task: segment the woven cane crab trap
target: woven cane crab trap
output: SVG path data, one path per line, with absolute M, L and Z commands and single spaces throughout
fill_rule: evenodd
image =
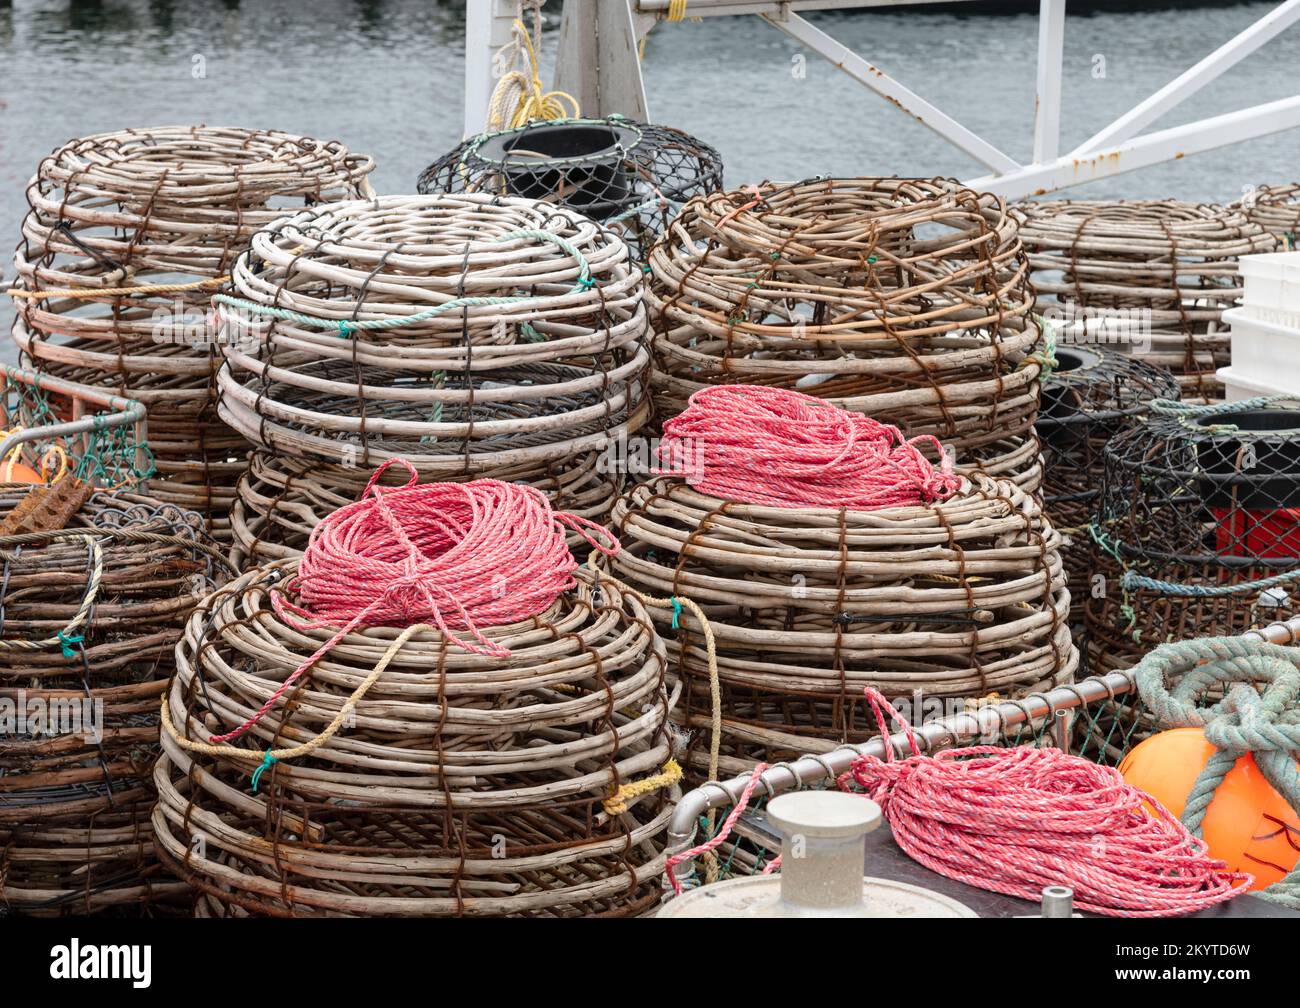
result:
M 711 194 L 691 200 L 650 255 L 651 281 L 647 297 L 655 330 L 655 396 L 661 418 L 681 412 L 691 392 L 711 384 L 765 384 L 796 389 L 917 434 L 934 434 L 955 452 L 957 464 L 1035 488 L 1042 472 L 1032 431 L 1041 366 L 1035 355 L 1041 332 L 1031 315 L 1028 267 L 1013 223 L 999 198 L 971 191 L 950 180 L 864 178 L 820 180 Z
M 1273 236 L 1238 209 L 1169 201 L 1053 201 L 1020 203 L 1013 211 L 1020 224 L 1020 235 L 1032 263 L 1038 311 L 1049 319 L 1065 318 L 1079 343 L 1089 340 L 1112 343 L 1116 350 L 1136 355 L 1177 375 L 1186 401 L 1222 400 L 1223 391 L 1213 372 L 1229 363 L 1229 336 L 1221 317 L 1243 294 L 1237 263 L 1238 256 L 1273 251 L 1277 243 Z
M 1287 619 L 1298 612 L 1295 583 L 1300 577 L 1300 411 L 1294 404 L 1259 399 L 1198 409 L 1157 402 L 1148 420 L 1111 440 L 1105 451 L 1105 477 L 1093 535 L 1097 542 L 1095 570 L 1105 581 L 1085 600 L 1091 669 L 1099 672 L 1132 667 L 1151 648 L 1170 640 L 1241 633 L 1253 627 Z
M 639 429 L 649 417 L 647 325 L 640 270 L 630 263 L 626 243 L 574 211 L 530 200 L 471 194 L 403 197 L 343 203 L 290 216 L 257 235 L 233 271 L 234 295 L 216 297 L 227 362 L 219 377 L 222 416 L 233 429 L 292 466 L 311 463 L 315 487 L 296 484 L 281 494 L 261 484 L 269 466 L 261 455 L 241 486 L 239 546 L 244 557 L 285 555 L 300 549 L 303 517 L 321 490 L 350 494 L 375 464 L 401 455 L 428 480 L 462 480 L 488 475 L 554 489 L 585 513 L 603 516 L 618 487 L 597 470 L 596 458 L 610 443 Z M 266 532 L 269 554 L 254 544 Z M 292 535 L 275 529 L 297 525 Z M 286 476 L 267 476 L 273 486 Z
M 1300 232 L 1300 182 L 1282 185 L 1262 186 L 1255 189 L 1233 204 L 1234 208 L 1243 212 L 1252 222 L 1257 224 L 1273 235 L 1288 248 L 1295 248 L 1297 236 Z
M 271 131 L 194 127 L 162 127 L 96 135 L 69 142 L 42 161 L 27 189 L 29 208 L 14 262 L 21 290 L 13 336 L 26 361 L 47 373 L 128 396 L 148 406 L 157 474 L 150 489 L 160 498 L 206 515 L 216 536 L 229 536 L 226 515 L 247 444 L 217 419 L 215 373 L 221 359 L 208 318 L 208 302 L 255 231 L 296 208 L 367 194 L 372 161 L 337 144 Z
M 1103 451 L 1109 440 L 1145 415 L 1153 399 L 1178 399 L 1178 381 L 1167 371 L 1097 346 L 1058 346 L 1055 351 L 1056 367 L 1043 386 L 1041 406 L 1036 423 L 1045 465 L 1042 494 L 1046 510 L 1062 539 L 1061 555 L 1069 578 L 1072 624 L 1081 625 L 1092 566 L 1092 541 L 1088 529 L 1101 491 L 1104 470 Z
M 673 215 L 689 198 L 721 188 L 724 167 L 716 150 L 675 129 L 614 116 L 607 118 L 533 122 L 513 129 L 473 136 L 427 167 L 416 184 L 419 193 L 478 192 L 543 200 L 573 209 L 616 230 L 644 258 Z
M 616 503 L 612 521 L 624 548 L 608 562 L 620 579 L 652 596 L 686 596 L 703 609 L 716 640 L 719 728 L 715 728 L 706 639 L 697 620 L 651 611 L 669 643 L 670 669 L 684 681 L 684 695 L 675 715 L 691 734 L 689 760 L 697 779 L 748 772 L 756 762 L 791 758 L 869 739 L 876 729 L 862 689 L 872 684 L 891 696 L 911 696 L 915 689 L 934 699 L 963 701 L 1012 696 L 1071 681 L 1079 658 L 1068 633 L 1068 601 L 1057 536 L 1032 496 L 1012 483 L 977 476 L 941 505 L 872 510 L 766 507 L 721 500 L 667 477 L 633 487 Z M 708 749 L 717 733 L 721 756 L 714 768 Z
M 98 491 L 58 530 L 31 531 L 24 504 L 33 490 L 7 485 L 0 491 L 0 671 L 0 905 L 16 913 L 49 916 L 190 903 L 185 885 L 164 871 L 156 858 L 149 820 L 154 798 L 150 777 L 158 746 L 158 704 L 174 667 L 174 650 L 189 611 L 223 574 L 224 562 L 202 534 L 202 517 L 148 497 Z
M 660 786 L 618 799 L 619 784 L 653 775 L 671 758 L 664 649 L 641 602 L 579 570 L 576 587 L 531 621 L 484 631 L 512 651 L 506 661 L 459 650 L 435 630 L 362 629 L 345 636 L 253 731 L 246 760 L 186 748 L 244 720 L 330 635 L 329 629 L 301 631 L 285 623 L 273 604 L 273 593 L 287 591 L 298 561 L 285 561 L 251 571 L 207 599 L 193 615 L 177 654 L 178 672 L 166 703 L 176 734 L 167 733 L 155 776 L 160 798 L 153 818 L 163 856 L 200 894 L 200 915 L 619 916 L 642 913 L 659 902 L 665 830 L 676 790 Z M 303 757 L 282 760 L 257 773 L 264 749 L 317 737 L 340 712 L 359 684 L 379 671 L 342 730 Z

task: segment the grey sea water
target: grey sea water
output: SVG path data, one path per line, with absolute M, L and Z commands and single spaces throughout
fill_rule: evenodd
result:
M 151 0 L 14 0 L 0 4 L 0 233 L 4 273 L 25 205 L 22 188 L 41 157 L 71 137 L 128 126 L 189 123 L 277 128 L 331 139 L 374 154 L 379 166 L 372 180 L 380 192 L 412 191 L 421 168 L 460 139 L 465 0 Z M 648 39 L 643 67 L 653 118 L 696 134 L 721 150 L 730 184 L 824 173 L 979 176 L 980 165 L 754 16 L 741 16 L 659 25 Z M 964 14 L 956 4 L 950 12 L 890 11 L 809 14 L 808 18 L 1017 159 L 1028 159 L 1032 143 L 1037 18 L 1033 15 Z M 1162 10 L 1116 11 L 1067 18 L 1063 93 L 1063 150 L 1079 143 L 1274 6 L 1266 2 Z M 1247 185 L 1300 178 L 1300 135 L 1284 133 L 1074 189 L 1077 197 L 1169 197 L 1218 201 L 1234 199 Z M 1166 126 L 1293 94 L 1300 55 L 1300 29 L 1293 29 L 1227 73 L 1157 124 Z M 542 61 L 549 72 L 557 36 L 558 16 L 550 14 Z M 0 323 L 7 334 L 8 304 L 4 304 Z

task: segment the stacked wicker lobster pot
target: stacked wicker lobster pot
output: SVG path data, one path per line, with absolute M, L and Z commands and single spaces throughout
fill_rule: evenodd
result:
M 219 375 L 221 417 L 257 447 L 241 480 L 233 517 L 236 560 L 244 565 L 299 556 L 319 516 L 357 497 L 375 465 L 401 455 L 417 467 L 422 480 L 465 480 L 484 476 L 527 483 L 548 492 L 558 509 L 604 518 L 619 486 L 605 464 L 605 447 L 643 426 L 649 415 L 647 328 L 641 278 L 622 240 L 579 213 L 532 200 L 469 194 L 395 197 L 340 203 L 288 216 L 257 235 L 233 271 L 233 295 L 215 297 L 227 364 Z
M 0 906 L 17 914 L 48 916 L 189 907 L 188 888 L 162 868 L 155 854 L 150 819 L 154 799 L 150 770 L 158 751 L 160 699 L 174 668 L 174 651 L 188 613 L 224 570 L 219 552 L 202 536 L 202 518 L 153 499 L 124 493 L 97 493 L 58 531 L 28 531 L 30 514 L 15 513 L 34 491 L 10 485 L 0 488 L 0 557 L 3 598 L 0 608 Z
M 59 377 L 117 392 L 146 405 L 156 474 L 149 489 L 162 500 L 202 513 L 215 537 L 229 538 L 228 511 L 248 445 L 217 418 L 215 376 L 221 357 L 209 319 L 209 299 L 255 231 L 296 208 L 368 194 L 372 161 L 337 144 L 271 131 L 194 127 L 163 127 L 97 135 L 69 142 L 42 161 L 27 190 L 29 207 L 14 265 L 22 288 L 13 336 L 23 355 L 33 366 Z
M 1224 392 L 1213 372 L 1230 362 L 1230 337 L 1221 315 L 1243 295 L 1236 259 L 1243 255 L 1274 251 L 1277 239 L 1238 208 L 1167 201 L 1102 202 L 1080 201 L 1044 201 L 1019 204 L 1013 212 L 1021 223 L 1020 236 L 1029 254 L 1040 313 L 1075 342 L 1104 342 L 1177 375 L 1184 401 L 1221 401 Z
M 689 734 L 689 769 L 697 780 L 748 772 L 759 761 L 783 760 L 865 741 L 877 730 L 863 691 L 867 685 L 910 701 L 916 693 L 959 711 L 996 695 L 1005 699 L 1072 681 L 1078 659 L 1068 627 L 1069 603 L 1057 536 L 1034 496 L 1009 480 L 944 476 L 940 493 L 925 488 L 914 503 L 879 506 L 801 505 L 802 489 L 843 464 L 842 447 L 824 413 L 820 421 L 802 420 L 784 429 L 770 425 L 757 457 L 737 456 L 710 443 L 705 424 L 698 451 L 738 477 L 739 489 L 727 496 L 716 490 L 709 461 L 692 474 L 667 476 L 630 488 L 615 506 L 612 523 L 624 548 L 606 562 L 617 578 L 652 597 L 688 599 L 708 617 L 709 634 L 692 610 L 651 612 L 669 644 L 670 668 L 685 686 L 676 716 Z M 793 497 L 749 493 L 747 486 L 783 469 L 792 473 Z M 796 471 L 782 452 L 792 442 L 826 449 L 825 462 Z M 746 399 L 773 390 L 733 385 L 725 393 Z M 677 444 L 677 429 L 671 420 L 665 426 L 666 443 Z M 846 468 L 854 480 L 864 466 L 854 459 Z M 900 455 L 874 470 L 885 477 Z M 903 451 L 895 428 L 890 450 Z
M 1252 222 L 1257 224 L 1276 237 L 1280 243 L 1284 243 L 1286 249 L 1294 249 L 1300 230 L 1300 182 L 1280 185 L 1261 186 L 1251 191 L 1234 204 L 1234 208 L 1240 209 Z
M 1072 625 L 1083 625 L 1083 601 L 1091 588 L 1093 542 L 1088 530 L 1100 496 L 1104 470 L 1103 452 L 1110 439 L 1142 418 L 1154 399 L 1178 399 L 1179 383 L 1169 372 L 1098 346 L 1059 346 L 1055 348 L 1056 366 L 1043 386 L 1041 405 L 1036 424 L 1045 464 L 1042 494 L 1045 507 L 1062 538 L 1061 553 L 1069 579 Z
M 429 166 L 420 176 L 417 188 L 420 193 L 477 192 L 533 198 L 572 208 L 620 233 L 642 260 L 682 204 L 694 196 L 720 189 L 724 169 L 717 151 L 682 131 L 657 124 L 637 122 L 617 115 L 606 118 L 536 121 L 512 129 L 472 136 Z
M 168 702 L 163 754 L 154 772 L 160 798 L 153 818 L 161 855 L 198 891 L 200 916 L 631 916 L 654 908 L 660 897 L 665 834 L 676 790 L 663 647 L 641 602 L 579 569 L 572 587 L 534 617 L 481 630 L 485 641 L 509 650 L 506 658 L 470 651 L 434 626 L 333 628 L 294 620 L 300 560 L 287 560 L 252 570 L 206 600 L 188 624 Z M 234 746 L 209 744 L 242 726 L 250 728 Z M 288 677 L 315 653 L 324 655 L 296 681 Z
M 757 384 L 796 389 L 901 428 L 907 435 L 934 434 L 955 453 L 958 467 L 1012 480 L 1032 492 L 1040 482 L 1041 466 L 1032 427 L 1038 406 L 1040 328 L 1030 315 L 1029 269 L 1013 222 L 999 198 L 971 191 L 950 180 L 862 178 L 821 180 L 709 194 L 690 201 L 649 256 L 657 413 L 661 421 L 680 413 L 692 391 L 715 384 Z
M 1249 400 L 1215 407 L 1192 407 L 1156 402 L 1148 419 L 1112 440 L 1105 450 L 1105 476 L 1095 527 L 1097 571 L 1105 577 L 1104 591 L 1090 593 L 1085 606 L 1092 671 L 1131 668 L 1152 648 L 1167 641 L 1203 636 L 1236 635 L 1255 626 L 1289 618 L 1300 611 L 1295 595 L 1300 566 L 1300 410 L 1291 405 Z

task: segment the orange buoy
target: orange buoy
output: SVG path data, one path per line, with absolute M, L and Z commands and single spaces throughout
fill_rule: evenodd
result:
M 1251 754 L 1240 757 L 1221 783 L 1204 817 L 1202 833 L 1213 856 L 1226 862 L 1229 870 L 1248 872 L 1256 877 L 1251 890 L 1263 889 L 1285 877 L 1300 860 L 1300 817 L 1266 780 Z M 1130 751 L 1118 767 L 1125 781 L 1152 796 L 1176 816 L 1181 817 L 1191 787 L 1216 749 L 1198 728 L 1184 727 L 1164 731 L 1141 742 Z
M 32 468 L 22 463 L 11 459 L 0 463 L 0 482 L 17 483 L 45 484 L 44 478 Z

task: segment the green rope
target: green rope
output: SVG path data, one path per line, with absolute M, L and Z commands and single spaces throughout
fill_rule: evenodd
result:
M 1040 384 L 1047 380 L 1059 363 L 1055 355 L 1056 347 L 1055 329 L 1049 321 L 1042 316 L 1034 315 L 1033 317 L 1038 323 L 1043 336 L 1043 349 L 1034 351 L 1027 355 L 1022 367 L 1031 363 L 1038 363 L 1040 367 L 1040 373 L 1038 377 Z
M 1200 728 L 1217 750 L 1191 787 L 1181 819 L 1199 837 L 1207 811 L 1221 783 L 1240 757 L 1249 753 L 1268 782 L 1300 817 L 1300 773 L 1296 761 L 1300 753 L 1300 648 L 1279 646 L 1249 637 L 1218 637 L 1163 644 L 1151 652 L 1131 671 L 1143 701 L 1164 726 Z M 1288 875 L 1256 895 L 1300 911 L 1300 863 Z M 1223 700 L 1205 706 L 1198 703 L 1213 692 L 1223 692 Z
M 1140 575 L 1126 569 L 1121 580 L 1121 585 L 1125 590 L 1146 589 L 1177 597 L 1221 597 L 1264 590 L 1300 579 L 1300 569 L 1283 572 L 1267 577 L 1245 582 L 1209 586 L 1171 582 Z

